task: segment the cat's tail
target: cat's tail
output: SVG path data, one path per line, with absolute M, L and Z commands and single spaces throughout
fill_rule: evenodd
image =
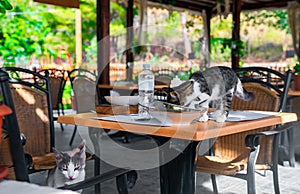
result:
M 245 88 L 244 89 L 240 80 L 238 80 L 238 83 L 236 87 L 237 87 L 236 89 L 235 96 L 236 96 L 241 99 L 245 101 L 251 101 L 255 99 L 255 97 L 254 93 L 250 92 L 248 92 Z

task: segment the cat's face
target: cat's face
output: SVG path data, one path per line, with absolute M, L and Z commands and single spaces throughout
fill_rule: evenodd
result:
M 180 85 L 176 87 L 173 88 L 173 91 L 170 92 L 168 98 L 168 102 L 184 106 L 188 106 L 190 104 L 197 98 L 198 94 L 196 91 L 199 86 L 200 85 L 196 82 L 192 81 L 187 81 L 185 82 L 184 82 Z M 196 107 L 191 107 L 194 108 Z
M 57 167 L 65 177 L 69 180 L 73 180 L 77 178 L 82 170 L 84 170 L 85 166 L 86 155 L 85 154 L 85 141 L 83 141 L 79 147 L 74 149 L 70 151 L 62 152 L 59 151 L 54 149 L 55 154 L 56 158 Z

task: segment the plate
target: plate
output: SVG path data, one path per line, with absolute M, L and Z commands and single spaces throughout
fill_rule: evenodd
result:
M 150 105 L 149 110 L 150 115 L 154 118 L 158 120 L 162 123 L 170 123 L 184 125 L 188 125 L 196 121 L 198 121 L 199 117 L 207 110 L 203 108 L 201 109 L 194 109 L 182 106 L 160 101 L 156 101 Z
M 105 96 L 105 99 L 112 105 L 137 105 L 138 103 L 138 96 Z

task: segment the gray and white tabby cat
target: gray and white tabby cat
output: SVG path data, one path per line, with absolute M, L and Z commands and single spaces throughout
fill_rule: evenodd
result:
M 169 94 L 168 98 L 168 102 L 172 103 L 177 104 L 191 108 L 198 108 L 203 107 L 208 109 L 211 102 L 214 102 L 216 106 L 216 109 L 213 114 L 217 122 L 224 122 L 226 119 L 230 110 L 232 101 L 234 95 L 241 99 L 245 101 L 250 101 L 254 99 L 254 94 L 246 91 L 242 86 L 242 84 L 240 80 L 234 71 L 228 67 L 218 66 L 209 68 L 206 71 L 194 73 L 189 80 L 182 83 L 178 86 L 172 88 L 173 91 Z M 208 118 L 207 111 L 200 117 L 199 121 L 207 122 Z
M 61 187 L 66 185 L 70 185 L 84 180 L 85 178 L 86 155 L 85 150 L 86 150 L 85 145 L 86 143 L 84 139 L 81 144 L 76 148 L 70 151 L 66 151 L 62 152 L 55 149 L 54 150 L 55 155 L 56 159 L 56 168 L 50 171 L 50 172 L 47 179 L 47 185 L 56 188 Z M 81 190 L 77 192 L 81 193 Z

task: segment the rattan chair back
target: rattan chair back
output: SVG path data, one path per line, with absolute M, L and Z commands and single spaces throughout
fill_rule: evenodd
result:
M 44 76 L 38 73 L 25 69 L 14 67 L 5 68 L 5 70 L 10 76 L 10 80 L 9 80 L 11 92 L 19 125 L 20 131 L 22 133 L 26 136 L 27 140 L 24 148 L 25 152 L 33 156 L 38 156 L 50 153 L 55 145 L 54 134 L 54 127 L 52 111 L 52 103 L 48 73 Z
M 245 145 L 245 137 L 250 134 L 270 130 L 275 127 L 267 127 L 261 128 L 248 132 L 244 132 L 227 136 L 217 138 L 214 145 L 214 154 L 218 157 L 225 161 L 235 161 L 240 163 L 246 165 L 248 160 L 249 150 Z M 232 110 L 248 110 L 271 111 L 278 111 L 279 107 L 280 98 L 278 97 L 277 93 L 257 83 L 246 83 L 242 85 L 246 90 L 255 94 L 255 100 L 248 102 L 246 102 L 237 98 L 234 98 L 232 104 Z M 268 169 L 272 164 L 272 137 L 262 137 L 261 140 L 260 152 L 256 163 L 262 165 L 256 166 L 262 169 Z
M 20 129 L 21 133 L 25 134 L 27 140 L 24 146 L 24 151 L 32 156 L 40 156 L 49 153 L 51 148 L 50 143 L 51 138 L 50 135 L 50 122 L 48 108 L 47 94 L 44 93 L 36 89 L 31 87 L 18 84 L 11 83 L 10 86 L 13 99 L 16 109 L 16 114 Z
M 257 83 L 277 92 L 278 96 L 279 96 L 280 100 L 278 111 L 280 112 L 284 110 L 285 110 L 288 97 L 288 90 L 289 90 L 292 78 L 292 71 L 290 70 L 286 71 L 283 75 L 282 73 L 272 69 L 264 67 L 246 67 L 242 68 L 238 68 L 236 69 L 235 70 L 238 76 L 243 83 Z

